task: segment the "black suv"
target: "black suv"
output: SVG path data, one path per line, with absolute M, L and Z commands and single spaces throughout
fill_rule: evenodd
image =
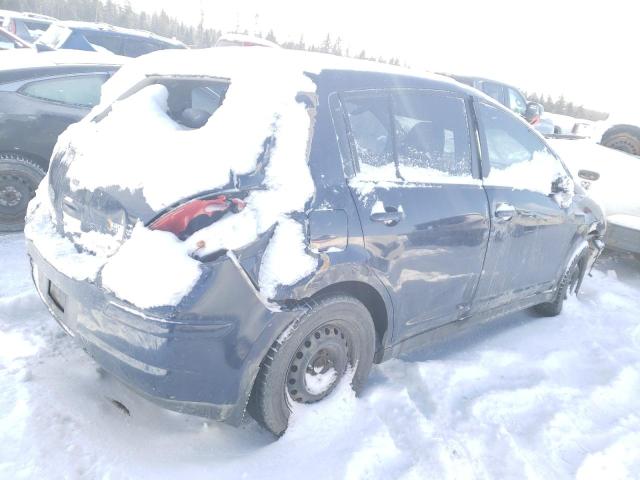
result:
M 329 56 L 282 50 L 233 48 L 162 53 L 126 66 L 109 82 L 109 98 L 69 132 L 66 148 L 55 153 L 47 182 L 32 202 L 25 230 L 37 289 L 56 320 L 107 370 L 148 397 L 170 408 L 237 424 L 247 410 L 272 433 L 284 433 L 294 403 L 313 403 L 326 397 L 345 376 L 357 391 L 364 387 L 371 365 L 478 322 L 534 305 L 544 315 L 559 315 L 566 295 L 577 288 L 602 247 L 604 223 L 600 208 L 588 198 L 544 140 L 512 112 L 475 91 L 447 78 Z
M 81 52 L 70 62 L 69 56 L 62 56 L 57 52 L 34 52 L 10 51 L 2 54 L 7 62 L 0 66 L 0 232 L 22 230 L 27 205 L 48 168 L 49 160 L 58 137 L 69 125 L 80 120 L 99 102 L 101 86 L 118 67 L 118 57 L 110 55 L 106 63 L 100 63 L 102 56 Z

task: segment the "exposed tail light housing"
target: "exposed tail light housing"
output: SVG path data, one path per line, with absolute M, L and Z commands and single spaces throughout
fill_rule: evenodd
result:
M 158 230 L 167 231 L 175 234 L 178 238 L 183 239 L 187 238 L 196 231 L 213 223 L 221 218 L 228 213 L 236 213 L 244 209 L 246 205 L 244 201 L 238 198 L 230 197 L 223 195 L 219 195 L 215 197 L 207 199 L 195 199 L 187 202 L 166 213 L 151 223 L 149 226 L 152 230 Z

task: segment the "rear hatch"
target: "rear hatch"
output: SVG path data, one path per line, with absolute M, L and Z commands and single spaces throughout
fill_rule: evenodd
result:
M 305 254 L 303 223 L 298 217 L 315 192 L 307 161 L 315 108 L 315 84 L 289 54 L 270 49 L 229 48 L 194 51 L 165 50 L 146 55 L 123 67 L 103 86 L 102 101 L 83 121 L 70 127 L 58 140 L 51 164 L 46 192 L 42 187 L 33 203 L 50 203 L 50 228 L 60 237 L 68 239 L 80 255 L 98 257 L 102 263 L 102 285 L 135 305 L 164 305 L 165 296 L 137 302 L 151 289 L 134 286 L 175 280 L 166 276 L 161 264 L 173 261 L 175 266 L 196 264 L 253 244 L 273 243 L 269 238 L 285 238 L 290 241 L 289 256 L 300 255 L 293 263 L 304 266 L 298 273 L 269 267 L 264 290 L 273 293 L 275 286 L 301 278 L 315 267 L 315 259 Z M 30 206 L 32 221 L 27 236 L 42 250 L 36 239 L 47 222 Z M 195 285 L 192 267 L 186 281 L 171 288 L 173 305 Z M 131 288 L 122 291 L 117 285 L 125 278 Z M 100 269 L 83 277 L 97 281 Z M 258 282 L 258 266 L 253 279 Z M 284 271 L 286 279 L 277 276 Z
M 162 142 L 162 130 L 154 134 L 151 130 L 154 124 L 147 117 L 158 114 L 159 102 L 166 98 L 166 113 L 160 118 L 165 127 L 173 127 L 175 132 L 185 132 L 202 128 L 220 106 L 229 84 L 224 81 L 172 77 L 168 78 L 151 77 L 137 86 L 137 91 L 126 96 L 132 97 L 141 92 L 146 98 L 150 112 L 141 109 L 146 105 L 137 105 L 134 98 L 133 108 L 109 108 L 82 129 L 89 132 L 70 132 L 64 137 L 67 141 L 58 145 L 52 159 L 49 175 L 51 198 L 58 232 L 66 236 L 82 249 L 94 253 L 113 254 L 139 221 L 146 225 L 160 214 L 185 198 L 207 194 L 207 190 L 191 190 L 175 196 L 175 201 L 167 200 L 150 201 L 145 196 L 143 179 L 159 174 L 165 178 L 175 169 L 177 182 L 183 163 L 178 149 L 172 165 L 162 164 L 163 158 L 158 158 L 158 164 L 144 162 L 148 172 L 137 169 L 138 179 L 131 178 L 135 168 L 130 168 L 117 161 L 117 155 L 127 155 L 126 150 L 134 150 L 131 160 L 140 155 L 152 155 L 154 150 L 153 142 Z M 94 169 L 91 165 L 82 165 L 74 171 L 75 163 L 80 156 L 80 163 L 93 164 L 87 157 L 86 143 L 108 135 L 113 145 L 100 160 L 110 171 L 109 176 L 122 176 L 103 183 L 104 175 L 96 176 L 101 168 Z M 217 182 L 215 190 L 236 189 L 235 179 L 228 171 L 226 179 Z M 138 136 L 133 129 L 136 124 L 148 125 L 148 130 Z M 112 125 L 108 132 L 101 132 L 100 124 L 111 120 Z M 150 90 L 155 95 L 149 95 L 144 90 Z M 142 118 L 134 118 L 139 113 Z

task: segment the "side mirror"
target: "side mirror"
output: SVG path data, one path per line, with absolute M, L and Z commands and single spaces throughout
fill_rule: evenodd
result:
M 538 103 L 534 102 L 528 102 L 524 117 L 531 125 L 537 122 L 544 111 L 544 109 L 542 105 Z
M 595 181 L 599 179 L 600 178 L 600 174 L 596 172 L 588 170 L 579 170 L 578 172 L 578 176 L 583 179 L 586 180 L 591 181 Z

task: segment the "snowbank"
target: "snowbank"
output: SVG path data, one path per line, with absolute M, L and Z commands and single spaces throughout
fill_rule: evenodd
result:
M 514 314 L 459 339 L 375 367 L 362 396 L 357 399 L 343 383 L 323 402 L 296 408 L 288 433 L 276 442 L 251 419 L 238 428 L 166 411 L 144 400 L 100 370 L 73 340 L 65 335 L 44 308 L 32 286 L 22 235 L 0 236 L 0 478 L 59 478 L 214 479 L 414 479 L 541 478 L 616 479 L 635 478 L 640 470 L 640 412 L 637 399 L 640 388 L 640 265 L 629 256 L 605 257 L 584 284 L 579 298 L 571 297 L 559 318 L 536 318 L 527 313 Z

